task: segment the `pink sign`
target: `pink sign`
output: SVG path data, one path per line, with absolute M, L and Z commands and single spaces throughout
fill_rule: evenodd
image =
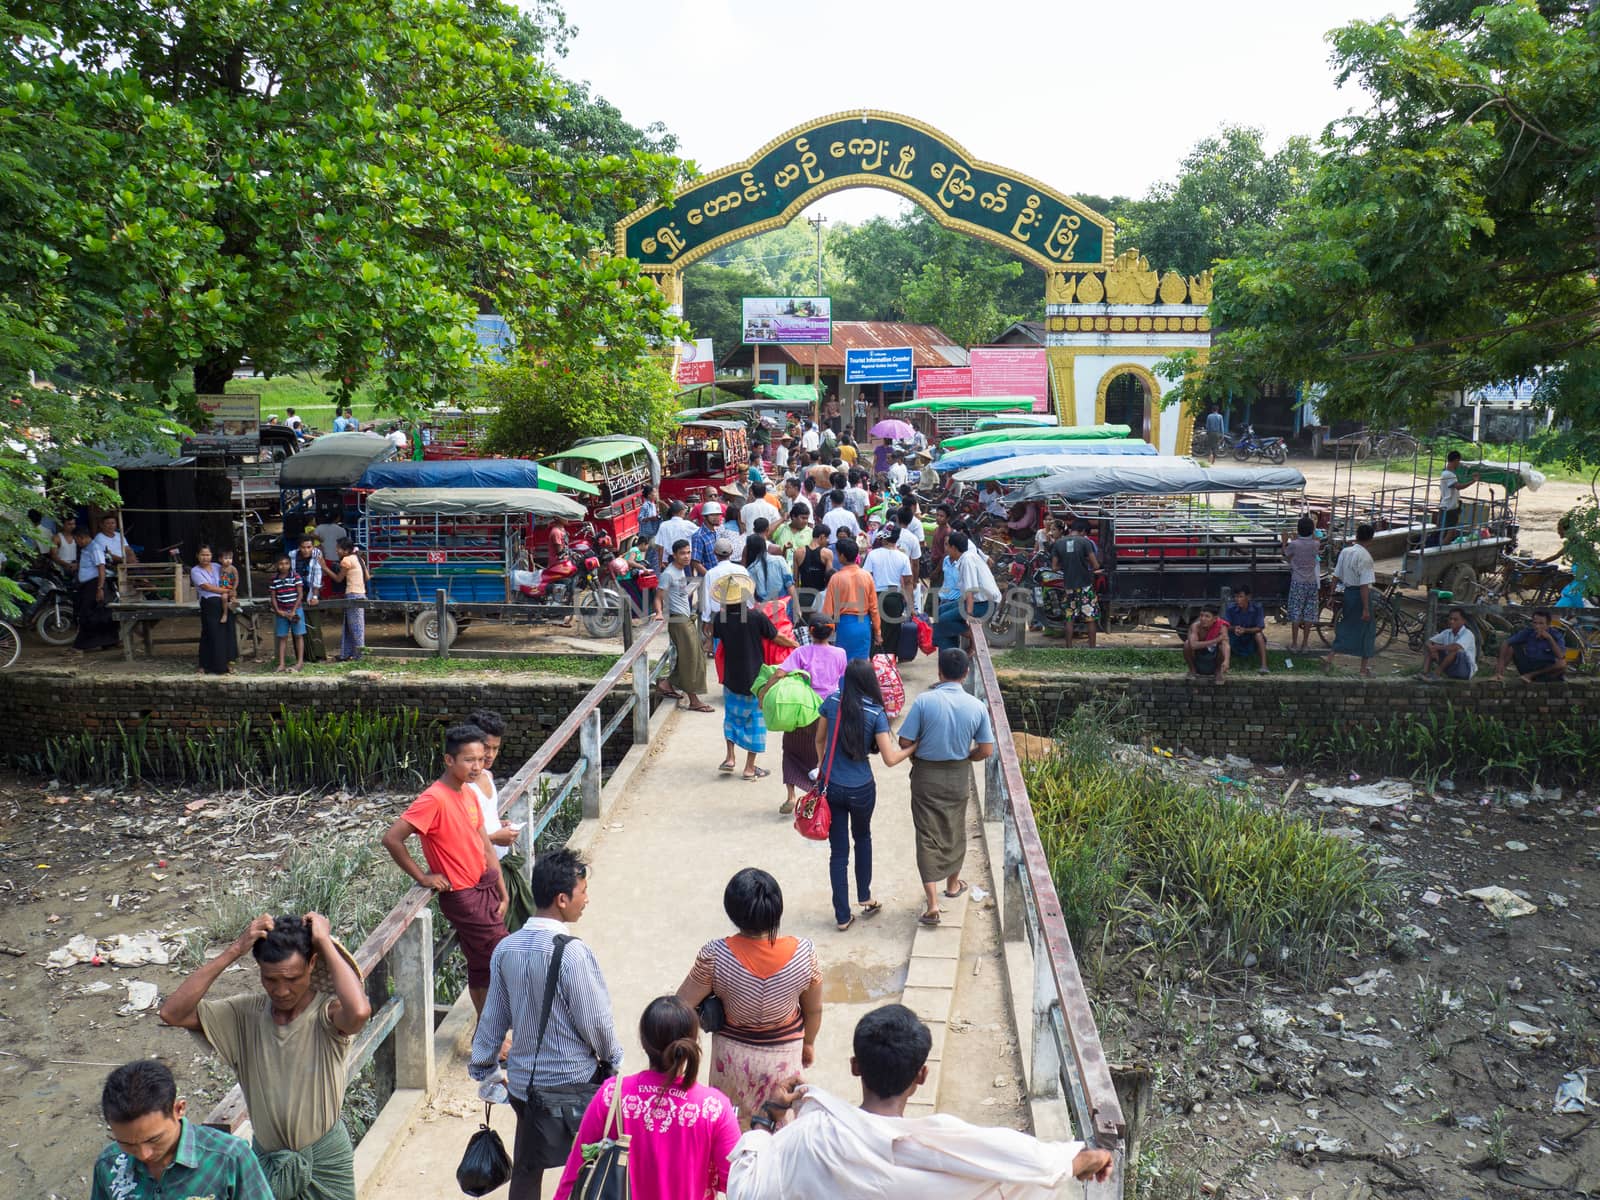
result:
M 680 387 L 686 387 L 713 384 L 715 367 L 712 339 L 699 339 L 694 341 L 680 343 L 677 371 L 677 382 Z
M 916 371 L 916 394 L 917 399 L 965 398 L 973 395 L 973 370 L 966 367 L 922 368 Z
M 1042 348 L 1012 347 L 974 347 L 969 353 L 972 382 L 971 395 L 976 397 L 1029 396 L 1034 400 L 1033 412 L 1048 412 L 1048 363 L 1046 350 Z

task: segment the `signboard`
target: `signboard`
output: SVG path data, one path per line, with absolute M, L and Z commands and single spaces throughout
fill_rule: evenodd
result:
M 707 385 L 714 384 L 715 364 L 712 339 L 698 339 L 679 343 L 679 359 L 677 369 L 677 382 L 680 387 Z
M 909 382 L 913 377 L 913 351 L 911 347 L 847 349 L 845 353 L 845 384 L 880 384 Z
M 827 116 L 791 130 L 742 163 L 700 179 L 677 192 L 671 204 L 643 207 L 617 224 L 617 250 L 648 269 L 679 268 L 736 239 L 782 226 L 814 198 L 843 187 L 876 185 L 916 200 L 940 225 L 995 243 L 1044 271 L 1076 265 L 1101 267 L 1110 248 L 1112 223 L 1083 204 L 1028 177 L 975 158 L 942 133 L 907 117 L 871 110 Z
M 924 368 L 916 370 L 916 395 L 918 399 L 963 398 L 973 396 L 973 370 L 969 367 L 951 367 L 947 368 Z
M 1015 347 L 974 347 L 969 353 L 972 375 L 972 396 L 1033 396 L 1034 402 L 1033 412 L 1048 412 L 1049 374 L 1047 351 L 1043 348 Z
M 196 401 L 206 420 L 198 424 L 193 435 L 184 439 L 183 448 L 186 453 L 208 453 L 253 456 L 260 452 L 260 422 L 261 396 L 254 393 L 197 396 Z
M 745 297 L 743 301 L 743 343 L 747 345 L 831 345 L 831 303 L 828 297 Z

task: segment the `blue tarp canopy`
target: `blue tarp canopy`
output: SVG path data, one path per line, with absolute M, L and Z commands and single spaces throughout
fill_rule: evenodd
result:
M 1056 497 L 1069 501 L 1083 501 L 1117 494 L 1176 495 L 1247 491 L 1284 491 L 1304 489 L 1305 479 L 1300 471 L 1287 467 L 1205 467 L 1187 458 L 1165 457 L 1155 460 L 1130 459 L 1098 463 L 1084 470 L 1074 469 L 1069 459 L 1049 474 L 1038 477 L 1007 497 L 1013 502 L 1043 500 Z
M 947 453 L 931 465 L 934 470 L 942 473 L 962 470 L 1012 458 L 1053 455 L 1068 456 L 1096 455 L 1105 456 L 1153 456 L 1157 454 L 1156 448 L 1142 439 L 1113 439 L 1051 442 L 1005 442 L 975 446 Z
M 531 461 L 514 459 L 463 459 L 455 460 L 390 462 L 374 464 L 363 473 L 357 484 L 359 488 L 509 488 L 553 490 L 549 476 L 554 472 Z M 598 495 L 598 488 L 562 476 L 560 483 L 572 490 L 584 490 Z

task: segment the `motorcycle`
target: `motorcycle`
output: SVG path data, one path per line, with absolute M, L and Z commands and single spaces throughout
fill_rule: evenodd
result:
M 1242 462 L 1258 457 L 1275 464 L 1281 464 L 1286 460 L 1287 452 L 1285 440 L 1278 437 L 1260 437 L 1256 434 L 1252 425 L 1247 425 L 1242 435 L 1233 447 L 1233 455 L 1236 460 Z
M 18 582 L 32 599 L 21 614 L 21 624 L 31 626 L 43 642 L 57 646 L 69 644 L 75 637 L 74 597 L 58 572 L 41 567 L 25 571 Z
M 597 638 L 616 636 L 621 630 L 621 622 L 629 617 L 629 600 L 617 580 L 616 574 L 609 564 L 614 557 L 611 538 L 603 532 L 597 537 L 592 526 L 585 523 L 576 532 L 559 559 L 541 572 L 534 586 L 519 589 L 533 602 L 573 607 L 590 635 Z

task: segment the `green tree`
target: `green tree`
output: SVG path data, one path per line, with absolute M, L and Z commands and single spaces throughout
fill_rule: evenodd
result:
M 918 274 L 902 282 L 901 300 L 908 322 L 935 325 L 957 345 L 968 346 L 992 340 L 1018 317 L 1002 309 L 1008 285 L 1024 277 L 1024 264 L 1008 256 L 997 258 L 989 254 L 968 254 L 951 241 L 941 237 L 931 261 L 924 262 Z M 1044 283 L 1038 272 L 1025 273 L 1041 289 Z M 1042 296 L 1034 305 L 1042 305 Z
M 770 281 L 758 274 L 738 267 L 721 266 L 710 262 L 693 264 L 683 275 L 684 318 L 694 338 L 712 338 L 718 359 L 742 345 L 742 298 L 771 294 Z
M 1263 130 L 1227 124 L 1214 136 L 1200 140 L 1182 161 L 1177 181 L 1157 184 L 1143 201 L 1117 203 L 1118 243 L 1138 248 L 1158 270 L 1174 270 L 1187 277 L 1212 267 L 1221 259 L 1233 257 L 1278 227 L 1286 205 L 1307 191 L 1318 159 L 1309 139 L 1294 136 L 1276 154 L 1266 154 Z
M 19 64 L 24 83 L 75 77 L 83 87 L 117 92 L 155 128 L 136 127 L 134 154 L 109 136 L 108 236 L 74 228 L 74 280 L 124 322 L 103 345 L 81 339 L 71 365 L 88 379 L 114 386 L 133 379 L 170 395 L 191 375 L 198 391 L 218 391 L 246 357 L 266 373 L 304 364 L 335 378 L 346 395 L 371 374 L 385 404 L 404 410 L 462 393 L 473 364 L 472 316 L 483 299 L 508 316 L 524 345 L 587 346 L 602 342 L 612 362 L 630 363 L 652 340 L 675 330 L 660 294 L 628 261 L 599 255 L 601 235 L 558 214 L 604 203 L 620 208 L 663 194 L 672 172 L 613 155 L 561 157 L 510 142 L 495 124 L 495 112 L 559 113 L 563 91 L 539 61 L 516 52 L 506 28 L 514 10 L 490 0 L 334 0 L 317 6 L 286 0 L 223 5 L 197 0 L 152 7 L 97 0 L 41 2 L 30 12 L 49 33 L 47 54 Z
M 537 354 L 525 353 L 512 363 L 484 368 L 482 377 L 485 393 L 495 412 L 487 441 L 492 452 L 519 457 L 537 457 L 564 449 L 580 439 L 614 433 L 643 436 L 659 443 L 668 433 L 677 389 L 666 366 L 657 357 L 643 357 L 619 366 L 592 347 L 557 347 Z

